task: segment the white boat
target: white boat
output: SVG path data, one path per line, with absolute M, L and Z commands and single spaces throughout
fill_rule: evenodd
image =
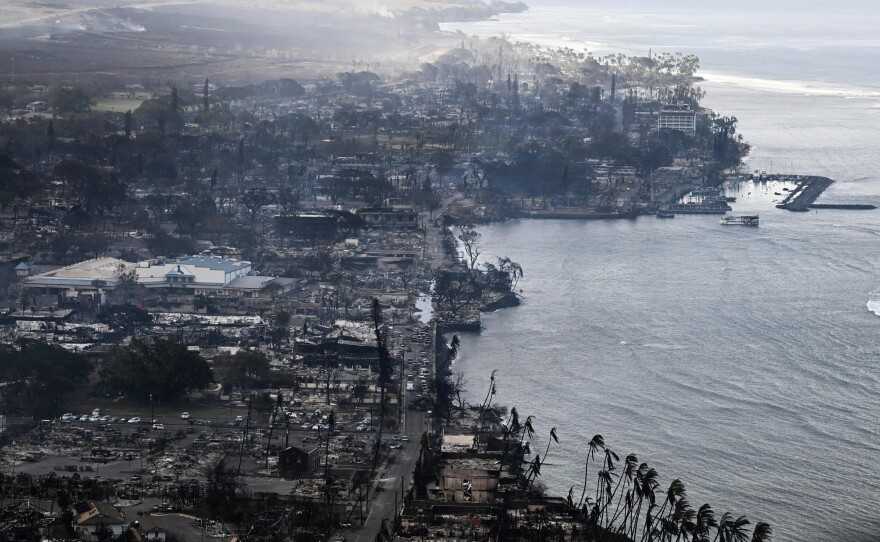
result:
M 720 223 L 723 225 L 734 225 L 755 226 L 759 225 L 759 215 L 742 215 L 740 216 L 726 216 L 721 219 Z

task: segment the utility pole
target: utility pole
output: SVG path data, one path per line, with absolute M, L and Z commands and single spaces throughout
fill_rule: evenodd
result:
M 251 415 L 251 409 L 252 403 L 253 393 L 249 393 L 248 410 L 248 414 L 246 423 L 242 437 L 240 448 L 238 471 L 239 476 L 241 473 L 241 469 L 243 454 L 245 443 L 248 437 L 248 432 L 250 423 Z

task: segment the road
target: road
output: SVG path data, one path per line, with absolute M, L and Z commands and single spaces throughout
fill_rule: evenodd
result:
M 429 428 L 426 424 L 426 416 L 423 411 L 407 410 L 405 434 L 408 438 L 408 442 L 401 442 L 402 446 L 394 456 L 394 460 L 378 477 L 385 488 L 381 491 L 375 492 L 370 498 L 370 510 L 363 527 L 345 536 L 348 541 L 363 542 L 371 542 L 375 540 L 384 520 L 393 521 L 396 513 L 396 507 L 402 499 L 404 492 L 408 489 L 416 461 L 419 455 L 421 436 Z
M 404 399 L 405 414 L 404 431 L 400 434 L 408 437 L 408 442 L 402 442 L 394 461 L 378 477 L 386 488 L 370 497 L 370 511 L 363 526 L 346 534 L 346 540 L 350 542 L 374 542 L 384 521 L 393 522 L 397 508 L 410 484 L 415 464 L 418 458 L 421 444 L 421 436 L 430 429 L 429 420 L 424 411 L 406 408 L 416 392 L 406 392 Z M 428 226 L 426 236 L 427 252 L 431 270 L 435 270 L 445 264 L 446 260 L 442 245 L 442 230 L 432 225 L 426 220 Z M 434 333 L 434 326 L 430 326 L 431 345 L 428 350 L 431 378 L 435 377 L 435 350 L 432 346 L 437 342 Z M 440 214 L 453 202 L 462 198 L 459 193 L 445 199 L 442 204 Z

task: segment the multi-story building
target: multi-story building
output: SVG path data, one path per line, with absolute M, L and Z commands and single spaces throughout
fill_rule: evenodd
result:
M 696 113 L 686 104 L 668 104 L 663 107 L 659 114 L 658 126 L 660 130 L 677 130 L 692 136 L 696 133 Z

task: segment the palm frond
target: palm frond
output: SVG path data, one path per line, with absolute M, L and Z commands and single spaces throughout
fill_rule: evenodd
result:
M 758 522 L 755 526 L 752 536 L 751 541 L 754 542 L 769 542 L 772 537 L 772 530 L 771 526 L 767 523 L 763 522 Z

